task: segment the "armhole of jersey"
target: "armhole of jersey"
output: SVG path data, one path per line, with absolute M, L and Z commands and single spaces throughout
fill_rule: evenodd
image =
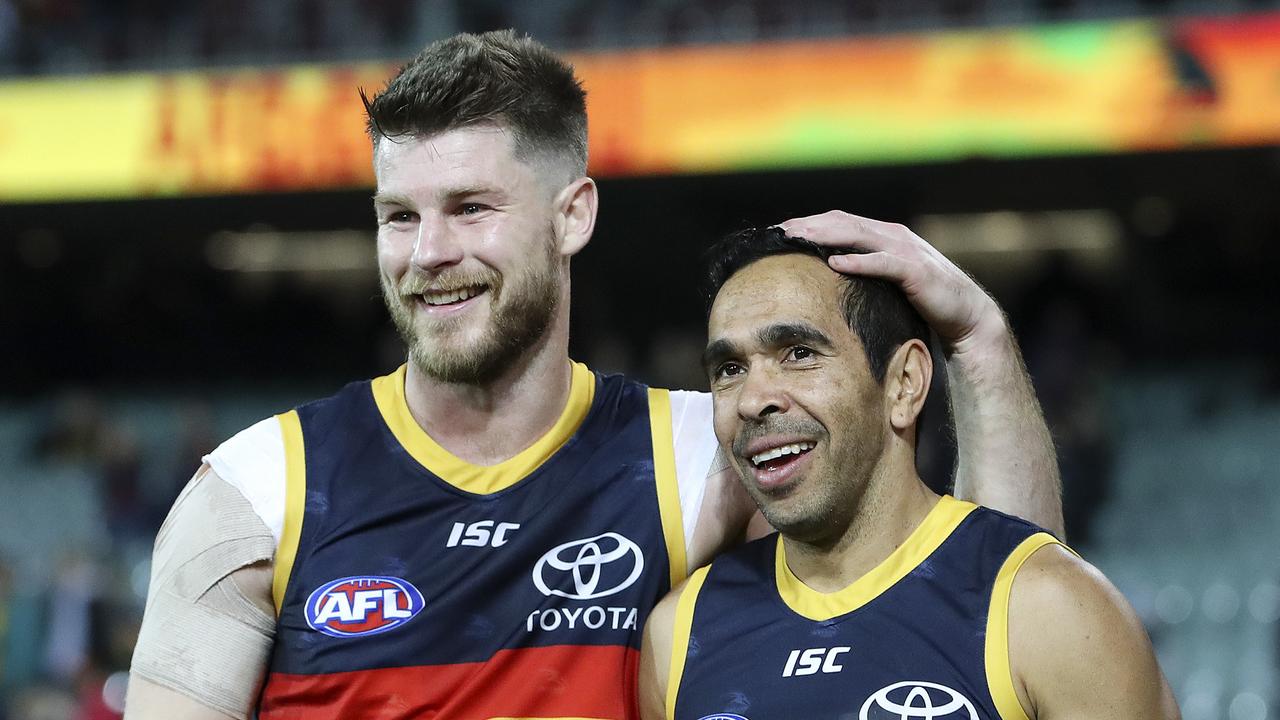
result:
M 305 497 L 305 457 L 303 436 L 299 416 L 295 410 L 277 416 L 283 434 L 285 454 L 285 508 L 283 526 L 273 566 L 273 576 L 272 593 L 277 615 L 279 615 L 299 544 Z
M 666 390 L 650 388 L 648 392 L 654 468 L 659 508 L 669 564 L 669 587 L 674 588 L 683 580 L 687 573 L 686 546 L 675 459 L 670 393 Z
M 665 703 L 667 720 L 674 720 L 677 698 L 687 656 L 696 601 L 711 566 L 703 566 L 691 575 L 678 600 L 673 626 L 673 637 Z
M 1022 706 L 1016 692 L 1009 655 L 1008 611 L 1013 582 L 1019 570 L 1030 556 L 1046 545 L 1065 545 L 1048 533 L 1039 532 L 1023 540 L 1006 559 L 998 573 L 993 588 L 987 623 L 985 647 L 985 666 L 989 693 L 1002 720 L 1030 720 L 1029 715 Z

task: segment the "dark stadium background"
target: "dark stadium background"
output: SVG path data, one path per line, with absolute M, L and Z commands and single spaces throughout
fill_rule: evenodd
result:
M 630 355 L 646 356 L 665 328 L 703 333 L 702 253 L 712 240 L 735 229 L 836 208 L 908 224 L 921 215 L 1105 209 L 1124 227 L 1122 251 L 1112 264 L 1091 273 L 1075 269 L 1067 251 L 1040 252 L 1028 276 L 1005 278 L 971 257 L 965 265 L 1004 302 L 1024 341 L 1035 334 L 1037 313 L 1062 296 L 1079 305 L 1097 339 L 1113 346 L 1126 367 L 1277 355 L 1280 206 L 1280 147 L 1002 161 L 975 158 L 955 163 L 743 174 L 600 180 L 602 210 L 594 240 L 574 262 L 574 354 L 590 358 L 593 338 L 625 334 Z M 66 384 L 148 383 L 172 386 L 281 378 L 309 382 L 374 373 L 386 368 L 388 327 L 374 275 L 307 279 L 281 273 L 256 287 L 242 277 L 210 267 L 206 239 L 219 231 L 269 228 L 291 234 L 345 229 L 366 235 L 372 252 L 371 192 L 347 192 L 204 197 L 156 200 L 8 205 L 0 213 L 7 241 L 0 251 L 0 301 L 7 351 L 0 359 L 10 396 L 30 400 Z M 355 286 L 335 295 L 330 285 Z
M 1067 244 L 978 250 L 954 244 L 946 250 L 995 294 L 1011 317 L 1060 448 L 1070 541 L 1123 589 L 1147 624 L 1187 719 L 1262 720 L 1279 712 L 1280 544 L 1280 339 L 1280 147 L 1271 146 L 871 165 L 821 169 L 601 179 L 601 216 L 592 244 L 574 260 L 573 355 L 598 370 L 624 371 L 657 384 L 701 388 L 696 358 L 703 341 L 700 255 L 709 242 L 727 231 L 835 208 L 940 231 L 975 218 L 1033 223 L 1081 210 L 1118 228 L 1116 243 L 1100 255 L 1081 254 Z M 113 717 L 145 590 L 149 538 L 203 451 L 260 417 L 396 366 L 401 350 L 382 309 L 374 274 L 370 188 L 365 190 L 72 202 L 16 202 L 0 204 L 0 706 L 0 719 Z M 0 2 L 1 69 L 11 78 L 169 66 L 141 46 L 114 47 L 60 60 L 59 43 L 107 36 L 112 12 L 101 3 Z M 984 26 L 998 8 L 1016 7 L 1030 24 L 1077 18 L 1273 10 L 1271 2 L 985 2 L 970 0 L 889 12 L 873 1 L 849 5 L 882 9 L 873 29 L 882 32 Z M 366 250 L 368 262 L 240 273 L 219 260 L 228 238 L 285 237 L 289 253 L 306 256 L 308 238 L 334 238 Z M 354 48 L 322 41 L 262 61 L 404 57 L 416 44 L 407 31 L 387 32 L 382 47 Z M 454 8 L 457 29 L 478 30 L 510 24 L 513 2 Z M 707 1 L 703 20 L 681 20 L 648 40 L 655 45 L 706 41 L 698 26 L 725 4 Z M 180 57 L 178 67 L 255 62 L 229 40 L 224 48 Z M 950 461 L 943 432 L 922 457 L 932 479 L 944 478 Z M 545 38 L 570 50 L 622 36 L 564 33 Z M 189 2 L 168 11 L 204 23 L 221 4 Z M 802 37 L 818 33 L 788 24 L 777 36 Z M 757 32 L 768 38 L 770 13 L 759 12 Z M 373 3 L 387 13 L 413 3 Z M 856 12 L 842 32 L 858 32 Z

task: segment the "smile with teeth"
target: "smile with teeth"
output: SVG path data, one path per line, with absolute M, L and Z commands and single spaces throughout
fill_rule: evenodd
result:
M 436 306 L 454 304 L 467 300 L 480 294 L 486 289 L 482 286 L 472 286 L 451 290 L 429 291 L 423 292 L 420 296 L 427 305 Z
M 767 462 L 788 455 L 798 455 L 808 451 L 815 447 L 817 443 L 805 441 L 782 446 L 771 449 L 755 455 L 751 456 L 750 460 L 754 466 L 758 467 Z

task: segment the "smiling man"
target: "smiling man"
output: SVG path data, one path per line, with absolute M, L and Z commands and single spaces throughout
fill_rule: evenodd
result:
M 504 32 L 453 37 L 431 44 L 366 104 L 373 147 L 379 276 L 387 308 L 407 346 L 407 362 L 396 370 L 251 426 L 209 453 L 157 536 L 147 608 L 132 665 L 128 720 L 432 718 L 634 718 L 641 626 L 660 597 L 719 551 L 740 542 L 756 508 L 717 453 L 709 395 L 651 388 L 615 375 L 598 375 L 568 357 L 570 262 L 594 234 L 597 186 L 587 175 L 586 96 L 568 64 L 529 38 Z M 840 269 L 888 277 L 903 287 L 938 332 L 951 357 L 959 447 L 958 492 L 1045 523 L 1061 523 L 1054 452 L 1004 318 L 990 296 L 907 229 L 838 212 L 791 221 L 807 235 L 833 244 L 879 247 L 865 265 Z
M 713 392 L 715 433 L 744 486 L 779 533 L 729 552 L 700 570 L 655 609 L 647 626 L 641 669 L 642 716 L 648 720 L 928 719 L 1175 718 L 1178 713 L 1141 624 L 1109 582 L 1049 534 L 1024 521 L 928 490 L 915 471 L 916 422 L 925 403 L 933 370 L 926 344 L 928 328 L 900 290 L 883 281 L 840 276 L 827 264 L 828 251 L 772 228 L 733 235 L 714 250 L 705 365 Z

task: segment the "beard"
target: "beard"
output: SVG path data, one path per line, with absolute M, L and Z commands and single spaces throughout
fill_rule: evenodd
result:
M 545 334 L 559 308 L 562 276 L 549 243 L 542 258 L 532 258 L 525 270 L 504 283 L 503 276 L 489 268 L 479 273 L 456 274 L 442 273 L 434 278 L 434 283 L 451 287 L 485 286 L 491 313 L 487 324 L 475 338 L 467 339 L 466 318 L 447 318 L 423 327 L 416 324 L 412 306 L 428 282 L 420 276 L 407 274 L 397 288 L 385 275 L 381 275 L 382 296 L 396 328 L 407 347 L 410 361 L 428 377 L 441 382 L 481 386 L 496 380 Z
M 883 440 L 873 432 L 876 425 L 849 412 L 837 414 L 837 424 L 845 431 L 840 434 L 839 447 L 835 447 L 828 429 L 816 421 L 808 418 L 781 419 L 772 417 L 764 422 L 750 425 L 733 440 L 733 463 L 746 490 L 771 526 L 789 538 L 814 545 L 825 545 L 842 535 L 858 506 L 874 468 L 883 450 Z M 770 434 L 794 434 L 819 441 L 823 454 L 799 481 L 781 495 L 761 490 L 754 481 L 749 467 L 750 461 L 744 457 L 746 447 L 752 440 Z
M 806 538 L 822 527 L 830 515 L 829 499 L 814 490 L 812 478 L 807 477 L 781 494 L 764 491 L 755 484 L 749 460 L 745 457 L 747 445 L 756 439 L 770 434 L 794 434 L 824 441 L 828 436 L 826 430 L 821 424 L 809 419 L 784 419 L 771 416 L 763 422 L 749 423 L 734 440 L 732 451 L 733 464 L 743 486 L 771 526 L 789 537 Z

